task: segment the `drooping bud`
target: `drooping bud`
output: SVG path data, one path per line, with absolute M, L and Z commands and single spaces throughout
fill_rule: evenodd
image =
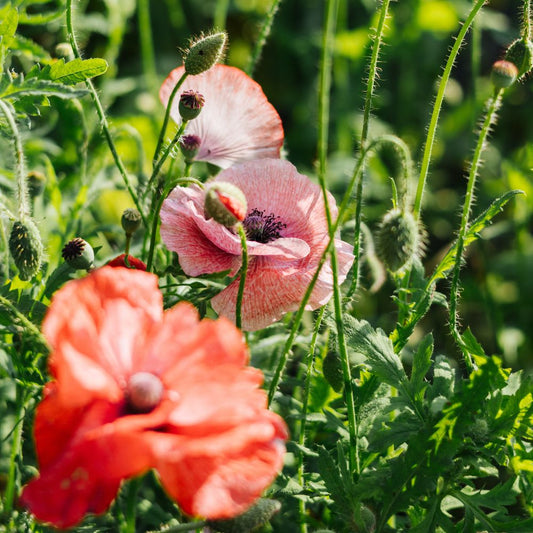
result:
M 205 196 L 205 204 L 204 206 L 206 218 L 212 218 L 219 223 L 227 227 L 233 227 L 237 222 L 241 222 L 245 219 L 247 210 L 247 202 L 244 193 L 236 186 L 227 182 L 215 182 L 210 185 L 207 190 Z
M 121 267 L 139 270 L 146 271 L 148 266 L 141 260 L 133 256 L 128 255 L 126 259 L 126 254 L 122 254 L 107 263 L 108 266 L 115 267 Z
M 185 135 L 179 139 L 179 146 L 182 153 L 184 157 L 185 163 L 191 163 L 194 159 L 198 152 L 201 144 L 201 139 L 195 135 L 191 134 L 189 135 Z
M 344 386 L 344 380 L 341 360 L 339 354 L 333 351 L 330 351 L 323 360 L 322 365 L 323 373 L 325 378 L 335 392 L 341 392 Z
M 491 74 L 491 82 L 496 89 L 504 89 L 509 87 L 516 81 L 518 74 L 518 69 L 511 61 L 501 60 L 493 63 Z
M 203 95 L 193 90 L 189 90 L 183 92 L 180 97 L 178 109 L 181 116 L 183 120 L 189 121 L 195 119 L 200 113 L 205 103 L 205 99 Z
M 62 256 L 67 263 L 73 268 L 77 270 L 92 270 L 94 267 L 94 251 L 90 244 L 85 241 L 84 239 L 77 237 L 68 242 L 62 249 Z
M 31 198 L 34 198 L 40 195 L 44 190 L 46 183 L 46 176 L 42 172 L 36 171 L 32 171 L 27 174 L 28 191 Z
M 418 225 L 413 215 L 409 212 L 396 209 L 391 209 L 384 217 L 380 225 L 377 235 L 377 255 L 391 272 L 396 272 L 408 264 L 416 256 L 419 251 L 420 245 L 420 233 Z
M 190 75 L 197 75 L 208 70 L 214 66 L 220 59 L 224 50 L 227 38 L 227 34 L 223 32 L 202 37 L 192 44 L 186 55 L 184 62 L 185 72 Z
M 252 531 L 267 523 L 275 513 L 281 509 L 281 503 L 275 500 L 259 498 L 255 504 L 242 514 L 232 519 L 220 520 L 208 520 L 209 528 L 214 531 L 222 533 L 247 533 Z
M 61 42 L 56 45 L 55 49 L 55 53 L 58 58 L 63 58 L 69 61 L 73 59 L 74 59 L 74 54 L 72 46 L 67 42 Z
M 132 412 L 139 413 L 146 413 L 152 411 L 161 401 L 164 391 L 163 385 L 158 376 L 148 372 L 139 372 L 132 375 L 129 379 L 125 393 L 129 408 Z
M 518 81 L 524 78 L 533 68 L 533 44 L 531 41 L 522 39 L 516 39 L 507 49 L 504 59 L 516 65 L 518 72 Z
M 15 264 L 19 271 L 20 280 L 27 281 L 33 277 L 38 271 L 40 267 L 43 253 L 43 248 L 39 232 L 35 224 L 29 218 L 23 222 L 18 220 L 13 225 L 9 240 L 9 249 Z
M 140 212 L 135 208 L 127 208 L 123 213 L 121 219 L 121 224 L 127 236 L 131 236 L 139 227 L 141 223 L 142 218 Z

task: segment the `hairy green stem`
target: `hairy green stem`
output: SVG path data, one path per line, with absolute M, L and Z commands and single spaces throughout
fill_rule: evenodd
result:
M 451 284 L 449 312 L 450 331 L 461 349 L 465 358 L 465 362 L 469 371 L 473 371 L 473 365 L 471 356 L 466 347 L 458 328 L 458 315 L 457 311 L 459 296 L 459 278 L 465 237 L 468 230 L 469 219 L 472 205 L 474 200 L 475 185 L 477 176 L 481 163 L 481 157 L 486 144 L 486 140 L 496 119 L 497 112 L 501 104 L 501 98 L 503 93 L 502 89 L 496 91 L 488 103 L 486 114 L 481 128 L 471 164 L 469 173 L 466 193 L 457 241 L 457 248 Z
M 105 112 L 99 98 L 96 90 L 91 80 L 89 78 L 85 83 L 90 93 L 98 115 L 103 132 L 116 165 L 123 179 L 125 185 L 136 207 L 140 213 L 145 227 L 148 227 L 148 222 L 144 214 L 136 193 L 132 187 L 125 167 L 118 153 L 111 135 Z M 71 45 L 76 58 L 82 58 L 79 49 L 74 33 L 72 18 L 72 0 L 66 0 L 66 23 L 68 40 Z
M 267 39 L 270 34 L 274 18 L 281 2 L 281 0 L 273 0 L 271 6 L 261 27 L 258 39 L 256 43 L 245 71 L 252 78 L 253 74 L 261 55 L 262 51 Z
M 476 0 L 476 1 L 469 14 L 462 26 L 456 38 L 447 60 L 439 85 L 436 98 L 431 117 L 425 144 L 413 210 L 413 214 L 416 220 L 420 218 L 423 196 L 429 168 L 440 112 L 444 98 L 446 88 L 454 64 L 465 37 L 477 14 L 487 0 Z
M 531 0 L 524 0 L 524 5 L 522 27 L 522 41 L 526 42 L 530 41 L 532 36 L 531 33 Z
M 239 284 L 236 302 L 236 327 L 241 329 L 242 321 L 242 307 L 243 297 L 247 273 L 248 267 L 248 261 L 247 238 L 245 230 L 241 222 L 237 226 L 237 230 L 240 238 L 242 250 L 242 264 L 240 270 Z
M 151 24 L 150 11 L 150 0 L 138 0 L 137 5 L 137 10 L 141 51 L 141 55 L 143 71 L 147 81 L 147 87 L 151 92 L 157 87 L 157 76 Z

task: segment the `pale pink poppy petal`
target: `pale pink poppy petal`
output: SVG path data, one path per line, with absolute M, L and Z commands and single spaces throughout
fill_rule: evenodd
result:
M 174 100 L 170 115 L 177 124 L 182 123 L 178 109 L 179 95 L 187 90 L 195 90 L 205 97 L 205 104 L 199 116 L 187 125 L 186 134 L 198 136 L 202 142 L 195 160 L 205 161 L 226 169 L 237 162 L 263 158 L 276 158 L 280 156 L 280 150 L 283 143 L 284 133 L 279 115 L 267 99 L 259 85 L 242 71 L 233 67 L 219 64 L 199 75 L 187 77 Z M 163 105 L 167 105 L 171 93 L 184 71 L 184 67 L 178 67 L 171 72 L 160 89 L 160 98 Z

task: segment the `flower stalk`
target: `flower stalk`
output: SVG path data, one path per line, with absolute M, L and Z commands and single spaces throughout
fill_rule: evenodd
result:
M 242 262 L 240 272 L 239 284 L 236 302 L 236 327 L 241 329 L 242 325 L 242 304 L 248 266 L 248 261 L 247 238 L 245 230 L 242 223 L 237 223 L 237 230 L 240 238 L 242 250 Z

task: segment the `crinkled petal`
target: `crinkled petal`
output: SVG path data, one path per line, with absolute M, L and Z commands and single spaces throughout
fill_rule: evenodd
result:
M 227 168 L 239 161 L 279 157 L 284 137 L 283 128 L 278 113 L 268 101 L 259 85 L 239 69 L 219 64 L 202 74 L 188 77 L 180 88 L 171 108 L 171 116 L 176 123 L 182 123 L 178 109 L 179 95 L 187 90 L 194 90 L 205 96 L 205 104 L 199 116 L 187 125 L 186 134 L 197 135 L 201 140 L 200 148 L 195 160 L 209 162 L 222 168 Z M 160 89 L 160 98 L 163 104 L 167 105 L 172 91 L 185 70 L 182 66 L 172 71 Z

